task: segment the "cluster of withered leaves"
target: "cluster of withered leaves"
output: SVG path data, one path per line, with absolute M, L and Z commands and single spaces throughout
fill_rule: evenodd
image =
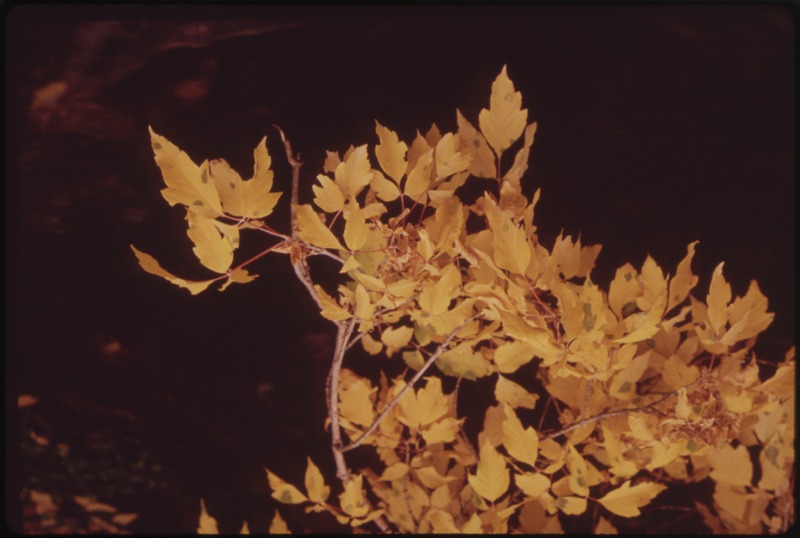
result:
M 354 474 L 334 504 L 319 469 L 309 459 L 304 493 L 268 472 L 275 499 L 287 503 L 306 503 L 310 511 L 329 511 L 342 523 L 358 526 L 380 517 L 404 532 L 560 532 L 562 517 L 583 515 L 593 501 L 601 506 L 592 523 L 595 532 L 613 532 L 616 518 L 633 518 L 672 482 L 714 481 L 713 505 L 696 504 L 710 529 L 721 532 L 779 532 L 793 522 L 794 416 L 794 348 L 768 380 L 762 382 L 752 346 L 774 317 L 754 280 L 743 296 L 734 298 L 718 264 L 705 299 L 689 295 L 699 280 L 690 270 L 696 242 L 688 245 L 686 256 L 669 276 L 649 255 L 640 268 L 625 263 L 605 290 L 591 280 L 591 271 L 601 248 L 561 234 L 549 248 L 539 242 L 533 221 L 539 190 L 529 201 L 520 188 L 536 130 L 504 68 L 493 84 L 489 108 L 479 112 L 478 130 L 457 112 L 457 131 L 443 134 L 434 126 L 407 145 L 395 132 L 377 123 L 378 145 L 352 147 L 342 155 L 329 151 L 312 204 L 295 205 L 297 238 L 285 240 L 278 252 L 299 245 L 307 255 L 324 251 L 341 262 L 345 282 L 333 293 L 316 286 L 322 316 L 336 322 L 354 322 L 363 348 L 372 355 L 400 356 L 412 371 L 435 364 L 442 374 L 470 380 L 493 377 L 497 404 L 487 409 L 476 450 L 462 432 L 452 393 L 444 393 L 438 376 L 427 376 L 385 413 L 387 407 L 406 385 L 406 378 L 372 380 L 343 369 L 338 389 L 340 423 L 350 440 L 373 446 L 385 467 Z M 168 185 L 164 198 L 188 207 L 191 240 L 201 263 L 237 283 L 253 278 L 242 269 L 229 270 L 239 228 L 266 228 L 255 220 L 270 212 L 278 196 L 268 192 L 271 181 L 264 142 L 256 149 L 256 173 L 245 183 L 220 160 L 197 167 L 168 141 L 152 133 L 154 149 Z M 523 422 L 517 409 L 534 409 L 544 414 L 551 402 L 564 428 L 545 432 Z M 456 192 L 471 177 L 493 180 L 497 189 L 466 205 Z M 196 293 L 212 282 L 191 283 L 165 273 L 152 259 L 136 251 L 144 268 Z M 537 363 L 535 379 L 510 379 L 525 363 Z M 509 167 L 501 167 L 501 155 L 516 143 L 518 148 Z M 548 394 L 530 392 L 540 382 Z

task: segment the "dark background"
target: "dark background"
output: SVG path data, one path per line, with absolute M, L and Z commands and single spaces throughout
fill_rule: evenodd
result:
M 561 231 L 604 246 L 592 278 L 606 287 L 617 267 L 628 261 L 639 267 L 648 253 L 671 273 L 693 239 L 700 241 L 692 268 L 702 278 L 693 295 L 704 298 L 713 267 L 722 260 L 736 296 L 756 278 L 777 317 L 755 348 L 760 358 L 777 362 L 795 341 L 795 29 L 792 11 L 778 6 L 606 6 L 140 7 L 18 5 L 6 12 L 6 315 L 7 521 L 19 529 L 19 487 L 50 491 L 60 500 L 87 493 L 141 517 L 128 528 L 136 532 L 193 532 L 202 496 L 224 529 L 237 530 L 246 517 L 253 532 L 264 532 L 273 514 L 262 466 L 300 484 L 307 454 L 333 476 L 324 422 L 324 383 L 334 328 L 321 319 L 283 257 L 265 258 L 252 268 L 261 275 L 254 283 L 194 296 L 140 270 L 128 244 L 153 254 L 168 270 L 187 278 L 208 276 L 192 255 L 181 213 L 161 199 L 162 178 L 153 160 L 147 132 L 149 124 L 199 161 L 222 156 L 247 178 L 252 166 L 252 148 L 267 134 L 278 190 L 288 190 L 290 174 L 271 124 L 280 124 L 304 159 L 304 195 L 321 167 L 325 152 L 376 141 L 375 118 L 408 141 L 435 121 L 443 132 L 456 129 L 456 107 L 475 125 L 480 108 L 487 106 L 491 83 L 505 64 L 538 128 L 524 190 L 543 189 L 535 219 L 545 246 Z M 293 531 L 337 529 L 328 517 L 307 519 L 299 510 L 281 509 Z M 260 237 L 245 237 L 240 260 L 264 247 Z M 268 222 L 285 232 L 288 218 L 285 201 Z M 40 403 L 16 412 L 18 394 L 35 394 Z M 661 512 L 658 528 L 669 530 L 673 514 Z M 51 440 L 46 447 L 30 441 L 30 430 Z M 68 457 L 58 455 L 56 443 L 70 446 Z

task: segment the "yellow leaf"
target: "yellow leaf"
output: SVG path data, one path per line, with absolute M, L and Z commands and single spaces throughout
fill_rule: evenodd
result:
M 396 327 L 390 327 L 383 331 L 381 337 L 381 341 L 387 346 L 387 355 L 391 356 L 397 350 L 406 346 L 413 335 L 413 328 L 404 326 L 398 326 Z
M 372 173 L 367 154 L 367 146 L 363 145 L 356 148 L 346 157 L 345 161 L 337 165 L 335 172 L 335 182 L 346 199 L 351 196 L 356 196 L 370 181 L 372 177 Z
M 218 524 L 216 519 L 208 514 L 202 497 L 200 501 L 201 509 L 197 530 L 197 534 L 220 534 L 218 528 Z
M 334 321 L 338 321 L 350 318 L 351 314 L 347 310 L 340 306 L 337 301 L 323 290 L 319 285 L 314 285 L 315 289 L 322 305 L 321 315 L 327 319 Z
M 448 412 L 450 405 L 449 398 L 444 395 L 442 391 L 441 380 L 437 377 L 432 376 L 425 378 L 426 382 L 425 387 L 419 389 L 416 394 L 418 424 L 423 427 L 436 421 L 444 416 Z
M 461 426 L 461 420 L 454 418 L 444 418 L 426 427 L 422 432 L 422 436 L 427 445 L 431 445 L 437 443 L 445 443 L 454 441 Z
M 258 275 L 253 274 L 249 273 L 246 269 L 242 268 L 236 268 L 229 273 L 228 278 L 219 289 L 219 291 L 224 291 L 230 284 L 235 283 L 239 283 L 244 284 L 253 281 Z
M 524 275 L 530 261 L 531 255 L 524 229 L 514 224 L 508 214 L 497 206 L 495 202 L 487 195 L 484 195 L 484 206 L 489 225 L 493 233 L 492 244 L 494 251 L 494 261 L 499 267 L 520 275 Z
M 506 173 L 503 179 L 516 187 L 520 185 L 521 178 L 527 170 L 530 150 L 534 140 L 535 133 L 537 129 L 537 123 L 535 122 L 530 124 L 526 127 L 523 146 L 517 153 L 511 167 Z
M 538 455 L 538 446 L 539 442 L 537 434 L 533 427 L 524 428 L 512 407 L 508 405 L 504 405 L 504 409 L 505 419 L 502 424 L 502 442 L 510 456 L 519 461 L 527 464 L 531 466 L 535 466 Z
M 375 306 L 370 300 L 369 294 L 363 285 L 358 284 L 356 288 L 355 297 L 356 301 L 355 308 L 355 313 L 356 317 L 362 320 L 370 320 L 374 312 Z
M 609 288 L 608 299 L 609 306 L 618 319 L 622 319 L 637 310 L 637 298 L 641 292 L 641 288 L 638 279 L 638 273 L 634 267 L 628 263 L 617 269 L 614 280 L 611 283 Z
M 746 447 L 742 445 L 734 448 L 730 445 L 724 445 L 713 450 L 708 456 L 708 460 L 712 467 L 710 475 L 716 482 L 736 486 L 750 486 L 753 474 L 753 465 L 748 451 Z
M 612 379 L 609 389 L 609 393 L 616 398 L 621 400 L 628 401 L 632 399 L 636 394 L 636 384 L 648 366 L 649 360 L 649 354 L 644 354 L 634 358 L 627 367 L 619 371 Z
M 271 214 L 281 194 L 270 192 L 273 184 L 273 173 L 270 168 L 271 160 L 266 148 L 266 137 L 264 137 L 254 151 L 254 174 L 252 178 L 246 181 L 222 159 L 211 160 L 208 165 L 208 172 L 212 178 L 220 199 L 223 210 L 230 215 L 249 218 L 262 218 Z
M 627 448 L 613 431 L 604 424 L 601 424 L 604 440 L 603 445 L 610 464 L 609 471 L 615 475 L 626 478 L 633 476 L 639 471 L 638 467 L 630 460 L 625 457 L 625 453 Z
M 434 467 L 426 466 L 415 469 L 415 475 L 424 486 L 429 489 L 433 489 L 452 482 L 457 479 L 455 476 L 442 476 Z
M 383 170 L 398 186 L 407 169 L 408 165 L 405 159 L 408 147 L 404 142 L 400 141 L 396 133 L 380 125 L 376 120 L 376 129 L 380 142 L 375 148 L 375 152 L 378 162 Z
M 499 372 L 508 374 L 515 372 L 518 368 L 532 360 L 535 354 L 535 349 L 529 344 L 525 342 L 512 341 L 503 344 L 496 348 L 494 356 L 494 361 L 496 364 Z
M 613 342 L 619 344 L 639 342 L 649 338 L 659 331 L 659 326 L 666 302 L 666 295 L 662 294 L 658 298 L 650 311 L 646 313 L 635 314 L 625 319 L 628 329 L 627 334 L 623 337 L 615 339 Z
M 666 280 L 661 269 L 656 263 L 651 256 L 648 255 L 642 267 L 639 279 L 643 292 L 636 300 L 638 308 L 644 312 L 648 312 L 653 309 L 657 302 L 662 308 L 667 305 L 665 301 L 658 301 L 658 299 L 667 294 L 667 285 Z
M 694 241 L 688 245 L 686 257 L 679 263 L 675 275 L 671 280 L 669 284 L 669 298 L 667 312 L 684 301 L 691 290 L 698 282 L 698 277 L 692 274 L 691 269 L 691 263 L 695 250 L 695 248 L 699 241 Z
M 653 449 L 653 453 L 650 461 L 646 466 L 647 469 L 652 471 L 657 468 L 665 466 L 671 463 L 677 459 L 679 454 L 683 448 L 683 443 L 677 442 L 670 442 L 666 443 L 661 441 L 657 441 L 652 445 Z
M 474 380 L 491 374 L 492 372 L 489 362 L 483 357 L 482 353 L 474 351 L 469 343 L 464 342 L 442 354 L 436 361 L 436 366 L 444 373 L 451 376 Z
M 405 183 L 403 191 L 405 195 L 416 201 L 424 201 L 424 193 L 428 190 L 431 180 L 431 171 L 433 167 L 433 149 L 431 148 L 420 156 L 417 160 L 415 165 L 409 173 Z
M 498 156 L 518 139 L 524 130 L 527 119 L 527 109 L 521 109 L 522 97 L 520 92 L 516 92 L 512 82 L 508 77 L 505 65 L 501 72 L 492 85 L 492 90 L 490 98 L 490 108 L 481 110 L 479 117 L 479 123 L 481 131 Z
M 638 416 L 632 414 L 628 416 L 628 422 L 631 434 L 635 439 L 646 441 L 650 441 L 654 439 L 653 433 L 647 425 L 644 419 Z
M 280 502 L 287 504 L 298 504 L 309 500 L 295 487 L 285 482 L 276 475 L 267 469 L 266 470 L 270 489 L 272 490 L 272 497 Z
M 504 376 L 498 374 L 498 377 L 495 388 L 495 397 L 499 403 L 504 403 L 509 405 L 514 408 L 520 408 L 533 409 L 538 399 L 538 395 L 530 393 L 520 385 L 510 380 Z
M 675 412 L 677 417 L 684 420 L 688 419 L 691 413 L 691 408 L 688 401 L 687 392 L 685 387 L 683 387 L 678 390 L 678 398 L 676 402 Z
M 305 475 L 305 485 L 309 500 L 320 505 L 326 501 L 330 493 L 330 488 L 326 485 L 323 477 L 318 467 L 313 462 L 309 456 L 307 459 L 307 467 Z
M 458 534 L 459 531 L 454 522 L 452 515 L 448 512 L 440 510 L 432 510 L 427 516 L 431 524 L 432 532 L 438 534 L 443 533 L 454 534 Z
M 727 333 L 722 337 L 721 342 L 726 345 L 731 345 L 736 342 L 752 338 L 766 329 L 772 322 L 774 318 L 774 313 L 767 313 L 768 300 L 761 292 L 757 282 L 752 280 L 745 296 L 736 298 L 730 306 L 730 319 L 731 327 Z
M 457 120 L 459 140 L 459 151 L 463 153 L 468 153 L 472 156 L 470 165 L 468 170 L 473 176 L 485 178 L 494 178 L 496 174 L 495 157 L 488 145 L 485 138 L 465 119 L 461 113 L 457 109 Z
M 351 196 L 347 208 L 344 212 L 345 224 L 343 235 L 346 244 L 352 251 L 356 251 L 362 248 L 368 239 L 368 228 L 363 209 L 361 209 L 353 196 Z
M 355 476 L 344 485 L 344 491 L 339 497 L 342 511 L 352 517 L 357 518 L 362 518 L 368 514 L 369 510 L 369 505 L 365 496 L 363 488 L 363 476 L 359 474 Z
M 566 456 L 566 464 L 569 471 L 569 484 L 571 491 L 582 497 L 586 497 L 589 493 L 588 484 L 588 474 L 587 465 L 585 461 L 572 444 L 568 444 L 568 452 Z
M 309 204 L 293 206 L 296 212 L 296 222 L 299 237 L 304 241 L 312 245 L 322 248 L 328 248 L 345 250 L 333 234 L 322 222 L 317 214 Z
M 534 499 L 537 499 L 544 495 L 549 490 L 551 483 L 545 474 L 537 473 L 524 473 L 522 474 L 515 474 L 514 479 L 515 483 L 520 490 L 527 496 Z
M 357 379 L 353 383 L 346 387 L 340 386 L 339 393 L 339 412 L 341 417 L 352 423 L 367 426 L 371 425 L 375 417 L 375 413 L 372 398 L 375 389 L 370 386 L 363 379 Z
M 135 254 L 140 265 L 146 272 L 159 276 L 178 286 L 189 290 L 193 296 L 205 290 L 209 285 L 215 281 L 214 279 L 203 281 L 189 281 L 175 276 L 163 269 L 157 261 L 150 255 L 140 251 L 132 245 L 130 245 Z
M 335 213 L 344 209 L 344 197 L 341 191 L 335 182 L 325 175 L 319 174 L 317 178 L 320 184 L 319 186 L 313 184 L 312 189 L 315 195 L 314 202 L 319 208 L 328 213 Z
M 490 442 L 484 441 L 480 449 L 480 456 L 475 475 L 469 473 L 468 480 L 474 492 L 490 502 L 494 502 L 506 493 L 510 484 L 510 478 L 507 466 L 503 458 L 495 449 Z
M 370 184 L 371 188 L 375 190 L 378 198 L 384 201 L 389 202 L 393 201 L 400 197 L 401 193 L 397 185 L 391 181 L 387 180 L 385 176 L 377 170 L 373 170 L 373 175 Z
M 656 496 L 667 487 L 662 485 L 647 481 L 642 482 L 632 487 L 630 485 L 630 479 L 622 484 L 623 485 L 607 494 L 598 500 L 606 509 L 615 514 L 624 517 L 634 517 L 640 515 L 640 508 L 648 504 Z
M 387 467 L 383 473 L 380 478 L 382 481 L 391 482 L 399 479 L 404 477 L 408 473 L 409 467 L 406 463 L 398 462 Z
M 721 262 L 714 270 L 709 288 L 707 299 L 708 310 L 707 314 L 713 330 L 718 336 L 728 320 L 728 304 L 731 299 L 731 290 L 730 286 L 725 279 L 722 273 L 724 262 Z
M 149 127 L 152 147 L 154 151 L 156 162 L 160 168 L 167 188 L 162 190 L 162 194 L 169 204 L 173 206 L 179 203 L 184 205 L 192 211 L 209 218 L 219 217 L 223 213 L 217 190 L 209 177 L 207 163 L 203 165 L 202 169 L 195 164 L 188 155 L 164 137 L 157 134 Z
M 435 160 L 436 174 L 438 178 L 444 178 L 465 170 L 469 167 L 470 161 L 470 155 L 458 151 L 458 136 L 451 133 L 446 133 L 436 146 L 435 153 Z
M 440 279 L 436 282 L 430 282 L 424 285 L 418 297 L 418 304 L 423 311 L 433 315 L 441 314 L 447 311 L 451 301 L 458 296 L 458 291 L 461 286 L 461 276 L 457 266 L 450 264 L 445 267 L 440 273 Z
M 618 534 L 617 529 L 607 520 L 601 516 L 592 534 Z
M 220 273 L 226 273 L 233 260 L 233 251 L 235 246 L 228 237 L 224 236 L 226 232 L 235 235 L 231 232 L 237 228 L 224 224 L 215 222 L 201 215 L 187 211 L 188 229 L 187 234 L 194 244 L 193 252 L 202 264 L 213 271 Z M 238 230 L 235 234 L 238 245 Z M 224 232 L 220 232 L 221 228 Z
M 268 534 L 291 534 L 286 523 L 282 518 L 277 510 L 269 527 Z
M 587 506 L 587 501 L 585 498 L 572 496 L 563 496 L 555 499 L 553 503 L 558 509 L 568 515 L 579 515 L 585 513 Z

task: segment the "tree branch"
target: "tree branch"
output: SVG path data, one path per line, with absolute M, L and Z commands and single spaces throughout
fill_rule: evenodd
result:
M 562 429 L 544 436 L 542 440 L 552 439 L 561 436 L 585 425 L 601 420 L 633 412 L 641 412 L 653 408 L 657 405 L 678 394 L 681 389 L 686 389 L 694 385 L 699 382 L 700 378 L 668 394 L 656 401 L 649 404 L 638 407 L 620 409 L 606 412 L 580 420 Z
M 466 320 L 452 331 L 449 334 L 406 385 L 384 408 L 376 417 L 373 422 L 365 432 L 354 441 L 340 450 L 343 452 L 347 452 L 361 445 L 365 438 L 376 430 L 382 420 L 397 403 L 402 396 L 415 385 L 422 376 L 432 365 L 447 348 L 458 330 L 471 321 L 478 318 L 478 315 L 474 315 Z

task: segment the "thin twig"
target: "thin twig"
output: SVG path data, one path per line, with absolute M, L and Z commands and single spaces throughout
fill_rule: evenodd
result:
M 361 445 L 365 438 L 374 432 L 385 417 L 398 402 L 403 395 L 415 385 L 424 374 L 447 348 L 458 330 L 471 321 L 477 319 L 478 315 L 474 315 L 466 320 L 452 331 L 448 335 L 411 379 L 389 403 L 384 408 L 376 417 L 373 422 L 365 432 L 354 441 L 341 449 L 344 453 Z
M 561 436 L 585 425 L 601 420 L 633 412 L 641 412 L 653 408 L 657 405 L 678 394 L 681 389 L 685 389 L 690 387 L 698 382 L 700 378 L 687 385 L 670 393 L 656 401 L 643 406 L 632 408 L 627 408 L 610 411 L 580 420 L 558 431 L 549 433 L 541 439 L 543 440 L 552 439 Z
M 338 390 L 340 374 L 347 343 L 355 327 L 356 317 L 351 317 L 347 323 L 339 322 L 333 359 L 329 375 L 329 384 L 327 388 L 328 404 L 331 422 L 332 447 L 337 470 L 337 477 L 344 483 L 348 482 L 351 476 L 344 459 L 342 447 L 341 431 L 339 422 L 338 401 Z

